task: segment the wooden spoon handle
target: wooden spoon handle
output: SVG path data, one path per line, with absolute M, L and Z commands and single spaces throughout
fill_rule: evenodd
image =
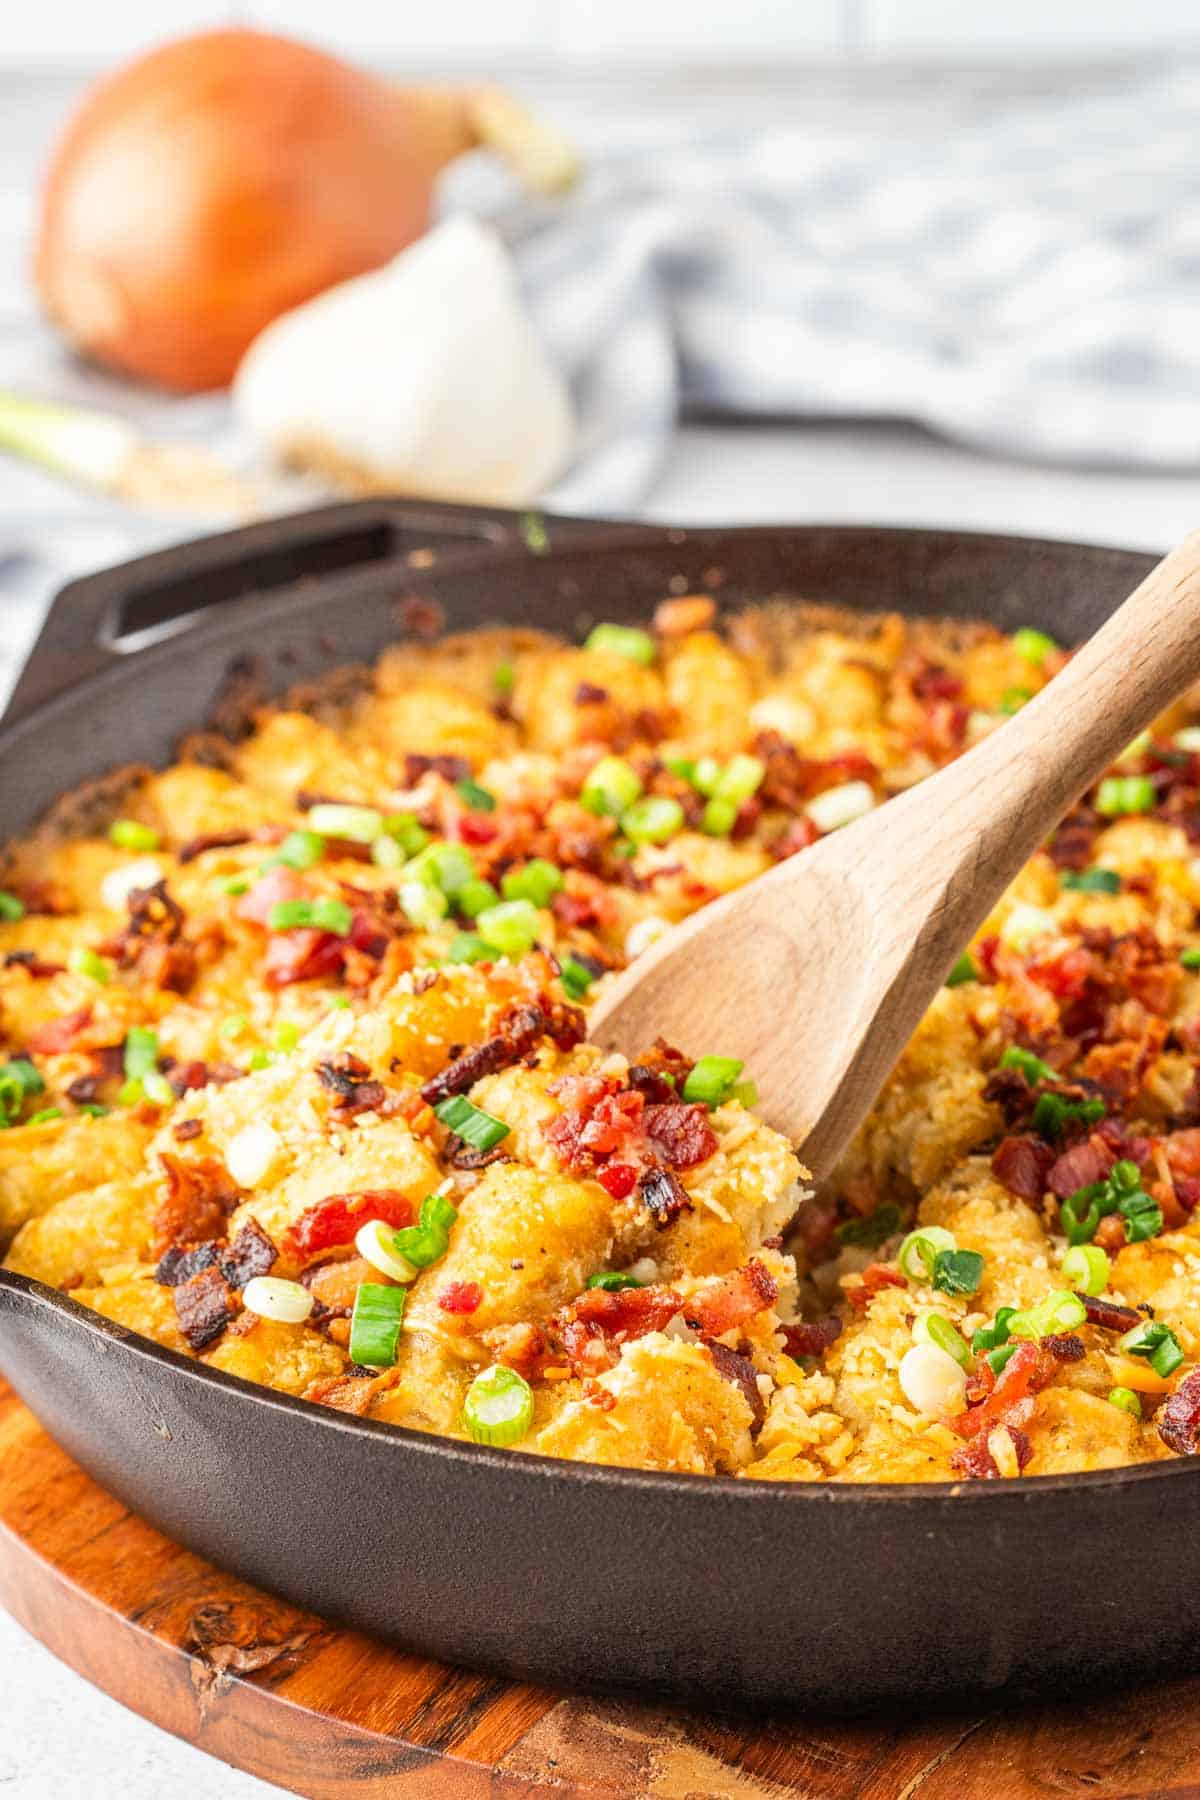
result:
M 990 888 L 993 900 L 1074 803 L 1168 704 L 1200 677 L 1200 532 L 1195 532 L 1169 554 L 1041 692 L 1004 725 L 936 776 L 893 801 L 888 808 L 899 873 L 923 884 L 935 884 L 965 868 L 979 888 Z M 975 925 L 944 919 L 948 945 L 963 942 Z M 970 896 L 963 894 L 964 910 L 971 911 Z

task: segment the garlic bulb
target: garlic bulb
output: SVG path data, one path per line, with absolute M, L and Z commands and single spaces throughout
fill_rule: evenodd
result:
M 567 464 L 574 424 L 564 383 L 547 359 L 521 302 L 511 261 L 497 237 L 472 219 L 458 216 L 426 235 L 383 268 L 338 285 L 270 324 L 248 349 L 234 383 L 237 414 L 259 440 L 279 457 L 357 491 L 389 491 L 440 499 L 516 505 L 532 502 Z

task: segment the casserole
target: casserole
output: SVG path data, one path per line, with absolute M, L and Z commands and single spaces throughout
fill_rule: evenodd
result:
M 595 1516 L 589 1525 L 568 1513 L 588 1490 L 586 1485 L 550 1500 L 540 1488 L 529 1520 L 528 1565 L 506 1604 L 497 1592 L 498 1562 L 510 1571 L 514 1521 L 503 1511 L 504 1529 L 490 1549 L 485 1536 L 475 1542 L 470 1527 L 484 1524 L 476 1512 L 485 1490 L 482 1460 L 477 1484 L 464 1477 L 462 1495 L 451 1493 L 451 1542 L 440 1531 L 430 1540 L 430 1522 L 438 1513 L 424 1503 L 413 1440 L 386 1433 L 389 1448 L 374 1455 L 406 1458 L 403 1482 L 378 1468 L 372 1484 L 369 1458 L 363 1461 L 363 1487 L 356 1506 L 350 1473 L 356 1457 L 345 1442 L 321 1456 L 318 1435 L 301 1450 L 301 1477 L 290 1485 L 284 1502 L 305 1529 L 286 1532 L 287 1545 L 275 1544 L 274 1574 L 264 1562 L 246 1560 L 263 1552 L 248 1541 L 256 1535 L 245 1509 L 253 1491 L 254 1474 L 237 1462 L 249 1459 L 260 1477 L 276 1465 L 259 1460 L 258 1445 L 269 1431 L 263 1418 L 243 1426 L 219 1408 L 212 1418 L 224 1417 L 225 1459 L 219 1469 L 210 1461 L 220 1447 L 209 1444 L 205 1457 L 189 1466 L 192 1479 L 204 1467 L 210 1478 L 207 1500 L 218 1516 L 208 1522 L 218 1538 L 197 1538 L 200 1521 L 186 1514 L 180 1536 L 226 1561 L 234 1559 L 239 1568 L 301 1600 L 373 1628 L 404 1636 L 437 1653 L 501 1663 L 507 1672 L 567 1674 L 570 1679 L 621 1685 L 651 1681 L 661 1692 L 722 1694 L 726 1699 L 819 1699 L 826 1704 L 858 1704 L 891 1691 L 935 1690 L 949 1678 L 977 1685 L 1031 1678 L 1044 1664 L 1044 1643 L 1009 1641 L 1008 1650 L 985 1628 L 964 1670 L 960 1644 L 957 1665 L 943 1663 L 945 1631 L 937 1635 L 938 1604 L 934 1595 L 914 1589 L 904 1623 L 912 1640 L 899 1662 L 880 1668 L 880 1650 L 856 1630 L 838 1629 L 836 1608 L 847 1607 L 846 1618 L 861 1621 L 871 1615 L 861 1590 L 864 1572 L 874 1576 L 876 1610 L 892 1629 L 896 1597 L 877 1550 L 853 1571 L 829 1563 L 848 1515 L 837 1518 L 834 1508 L 806 1533 L 810 1568 L 802 1567 L 792 1519 L 782 1531 L 797 1562 L 797 1593 L 790 1592 L 786 1562 L 780 1563 L 782 1544 L 762 1514 L 742 1502 L 745 1486 L 729 1492 L 724 1514 L 696 1506 L 646 1500 L 641 1528 L 631 1534 L 615 1495 L 593 1486 Z M 549 621 L 561 625 L 564 599 L 577 613 L 635 619 L 662 593 L 716 585 L 724 598 L 758 597 L 785 587 L 810 596 L 952 614 L 969 610 L 954 580 L 984 582 L 999 553 L 994 542 L 914 534 L 826 533 L 665 534 L 657 544 L 652 533 L 582 544 L 561 558 L 547 547 L 547 528 L 539 522 L 526 533 L 536 556 L 531 563 L 509 554 L 483 560 L 477 552 L 459 555 L 414 577 L 385 552 L 371 582 L 360 571 L 340 578 L 333 573 L 301 599 L 287 589 L 261 602 L 254 613 L 253 642 L 270 649 L 273 623 L 294 621 L 301 606 L 307 630 L 288 634 L 284 663 L 291 680 L 376 649 L 396 631 L 385 601 L 398 600 L 414 626 L 427 617 L 429 601 L 437 601 L 451 625 L 484 621 L 469 616 L 472 589 L 485 578 L 489 584 L 484 619 L 514 615 L 489 597 L 507 581 L 535 594 L 535 607 L 520 622 L 543 623 L 536 600 L 550 605 Z M 137 661 L 99 675 L 92 684 L 91 704 L 101 732 L 122 723 L 120 748 L 87 756 L 88 767 L 59 773 L 52 790 L 73 786 L 86 774 L 132 754 L 161 762 L 166 746 L 148 747 L 134 720 L 120 718 L 115 693 L 138 665 L 146 677 L 162 668 L 194 670 L 210 650 L 222 655 L 219 619 L 190 627 L 184 658 L 176 645 L 152 641 L 171 632 L 175 610 L 246 578 L 261 584 L 291 573 L 287 545 L 263 540 L 261 529 L 218 545 L 207 545 L 208 566 L 197 576 L 176 562 L 174 570 L 136 565 L 129 579 L 76 587 L 73 603 L 103 608 L 99 644 L 79 643 L 89 656 L 116 660 L 133 652 Z M 334 560 L 391 548 L 386 533 L 367 526 L 362 509 L 345 509 L 331 517 L 332 535 L 309 537 L 313 563 L 328 570 Z M 375 1539 L 387 1547 L 386 1562 L 397 1545 L 398 1566 L 411 1589 L 414 1569 L 423 1597 L 416 1626 L 399 1620 L 395 1601 L 375 1583 L 372 1595 L 364 1592 L 353 1567 L 364 1560 L 378 1572 Z M 467 1622 L 476 1635 L 474 1650 L 459 1635 L 469 1571 L 486 1568 L 488 1594 L 500 1603 L 490 1639 L 478 1640 L 478 1622 Z M 1007 628 L 1046 616 L 1013 585 L 996 596 L 990 616 Z M 42 712 L 40 723 L 51 720 L 44 760 L 60 754 L 71 702 L 67 696 Z M 542 1591 L 547 1578 L 559 1589 L 565 1584 L 565 1561 L 585 1584 L 561 1610 L 555 1593 L 531 1606 L 519 1596 Z M 1027 559 L 1030 576 L 1039 561 L 1082 554 L 1046 546 L 1017 546 L 1008 576 L 1019 583 L 1021 559 Z M 737 1558 L 736 1579 L 725 1578 L 703 1603 L 695 1590 L 706 1566 L 729 1566 L 730 1555 Z M 55 1415 L 68 1447 L 75 1448 L 61 1392 L 37 1395 L 44 1411 Z M 827 1619 L 815 1667 L 802 1667 L 809 1628 L 817 1623 L 823 1606 Z M 111 1457 L 117 1446 L 110 1427 L 105 1444 L 88 1447 L 109 1457 L 104 1476 L 126 1496 L 128 1472 L 112 1480 Z M 143 1364 L 151 1348 L 109 1329 L 107 1337 Z M 678 1570 L 665 1588 L 661 1577 L 673 1564 L 661 1537 L 672 1521 L 681 1541 L 673 1550 Z M 178 1491 L 140 1502 L 155 1522 L 164 1522 L 163 1504 L 178 1504 Z M 330 1504 L 326 1530 L 314 1537 L 311 1504 L 319 1494 Z M 201 720 L 205 707 L 173 707 L 171 738 L 181 724 Z M 179 1424 L 163 1408 L 155 1431 L 169 1443 L 179 1442 Z M 37 653 L 15 702 L 20 708 L 38 688 Z M 437 1598 L 439 1560 L 447 1580 L 440 1598 L 455 1617 L 435 1616 L 427 1602 Z M 613 1631 L 586 1628 L 584 1621 L 597 1608 L 613 1615 Z M 855 1640 L 859 1643 L 857 1679 L 849 1679 L 848 1666 L 834 1667 Z M 220 556 L 255 549 L 257 540 L 259 564 L 221 563 Z M 886 1509 L 859 1523 L 878 1535 L 888 1521 Z M 1081 625 L 1055 616 L 1052 622 L 1063 636 L 1077 635 Z M 714 1528 L 729 1540 L 724 1551 L 702 1541 Z M 36 1356 L 22 1367 L 18 1348 L 18 1388 L 36 1368 Z M 175 592 L 150 585 L 152 576 L 176 577 Z M 396 1513 L 401 1490 L 410 1509 L 400 1533 Z M 647 1607 L 641 1614 L 630 1605 L 639 1579 Z M 576 1552 L 581 1530 L 589 1551 L 580 1570 Z M 248 621 L 251 605 L 245 600 L 228 615 Z M 372 1528 L 366 1509 L 374 1485 L 377 1520 Z M 553 1529 L 556 1512 L 567 1506 L 560 1522 L 569 1527 L 560 1538 Z M 574 1470 L 573 1476 L 595 1482 L 606 1472 Z M 1074 1626 L 1087 1595 L 1081 1592 L 1070 1609 Z M 508 1459 L 500 1456 L 497 1479 L 511 1478 Z M 482 521 L 485 530 L 498 531 L 504 523 L 493 515 Z M 653 1664 L 664 1654 L 667 1662 L 657 1682 L 652 1679 Z M 214 687 L 229 657 L 226 643 L 220 668 L 213 663 Z M 1046 1494 L 1054 1483 L 1040 1483 L 1022 1492 Z M 1118 556 L 1100 556 L 1099 565 L 1120 566 Z M 853 1561 L 853 1527 L 845 1540 L 847 1557 Z M 973 1493 L 958 1500 L 968 1511 L 977 1503 Z M 776 1666 L 776 1643 L 785 1645 L 782 1668 Z M 379 633 L 373 645 L 366 642 L 372 619 Z M 672 1610 L 680 1617 L 678 1633 L 666 1621 Z M 310 1585 L 322 1579 L 316 1564 L 324 1566 L 325 1590 Z M 880 1490 L 860 1490 L 862 1497 L 877 1501 Z M 257 1537 L 264 1537 L 261 1493 Z M 1017 1571 L 1011 1561 L 1003 1572 L 1011 1583 Z M 307 634 L 326 626 L 314 647 Z M 292 529 L 314 531 L 311 517 Z M 41 658 L 41 681 L 48 682 L 46 657 Z M 120 1446 L 136 1463 L 135 1444 Z M 637 1489 L 633 1485 L 623 1491 L 628 1505 Z M 910 1571 L 913 1581 L 921 1579 L 915 1560 Z M 934 1643 L 921 1645 L 934 1625 Z M 928 1501 L 940 1490 L 919 1490 Z M 35 1295 L 27 1286 L 24 1297 L 32 1305 Z M 190 1458 L 177 1450 L 186 1472 Z M 364 648 L 348 650 L 347 637 Z M 576 1656 L 567 1656 L 574 1633 Z M 55 611 L 60 630 L 65 609 Z M 743 1612 L 747 1595 L 756 1605 Z M 919 1515 L 920 1494 L 911 1501 Z M 783 570 L 790 552 L 794 567 Z M 545 1654 L 545 1662 L 523 1660 Z M 112 1404 L 112 1380 L 105 1403 Z M 1044 1626 L 1032 1638 L 1046 1638 Z M 879 565 L 871 568 L 872 547 Z M 774 1628 L 762 1629 L 768 1615 Z

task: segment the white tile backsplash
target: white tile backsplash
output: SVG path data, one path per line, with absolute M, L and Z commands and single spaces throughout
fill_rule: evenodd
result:
M 347 0 L 331 6 L 328 0 L 242 0 L 248 22 L 307 39 L 344 54 L 367 58 L 395 69 L 434 63 L 471 64 L 486 73 L 486 64 L 493 58 L 540 61 L 552 51 L 559 0 L 437 0 L 427 7 L 410 0 Z
M 1175 44 L 1200 43 L 1200 7 L 1195 0 L 1005 0 L 1001 6 L 964 5 L 961 0 L 859 0 L 861 46 L 868 54 L 911 56 L 948 56 L 959 60 L 988 59 L 997 55 L 1151 53 Z
M 686 66 L 739 61 L 754 63 L 783 58 L 807 59 L 844 50 L 846 26 L 853 9 L 839 0 L 686 0 L 562 0 L 558 0 L 560 55 L 573 61 L 664 61 Z
M 111 62 L 181 32 L 228 23 L 234 14 L 234 0 L 32 0 L 0 0 L 0 68 L 28 65 L 74 67 L 83 62 Z

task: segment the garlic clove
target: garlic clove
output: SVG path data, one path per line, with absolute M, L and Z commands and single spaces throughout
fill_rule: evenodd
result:
M 273 454 L 357 491 L 390 491 L 458 501 L 514 505 L 532 502 L 563 470 L 570 454 L 574 425 L 565 384 L 546 356 L 521 301 L 511 260 L 496 235 L 470 218 L 456 217 L 436 228 L 383 268 L 339 285 L 270 324 L 251 345 L 234 380 L 234 404 L 240 419 Z

